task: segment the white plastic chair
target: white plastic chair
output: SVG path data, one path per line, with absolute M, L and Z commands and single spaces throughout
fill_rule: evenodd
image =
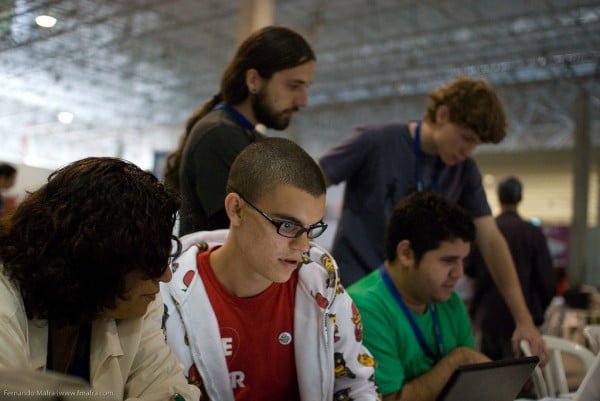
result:
M 600 351 L 600 324 L 591 324 L 585 326 L 583 330 L 584 335 L 588 343 L 590 348 L 594 353 L 598 354 Z
M 551 355 L 551 359 L 544 368 L 536 367 L 532 375 L 532 378 L 537 396 L 540 398 L 547 397 L 563 397 L 569 394 L 569 390 L 563 360 L 561 354 L 563 353 L 571 355 L 577 358 L 583 366 L 586 373 L 594 363 L 595 356 L 590 350 L 572 341 L 553 336 L 544 335 L 542 336 Z M 528 343 L 524 340 L 520 342 L 521 349 L 526 356 L 531 356 L 532 354 Z

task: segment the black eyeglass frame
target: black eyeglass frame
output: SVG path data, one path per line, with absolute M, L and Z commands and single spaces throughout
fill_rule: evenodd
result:
M 306 228 L 295 222 L 288 220 L 277 221 L 265 213 L 253 204 L 246 199 L 241 193 L 236 191 L 231 191 L 237 194 L 240 198 L 255 210 L 274 226 L 276 227 L 277 234 L 286 238 L 297 238 L 306 232 L 309 239 L 313 239 L 317 238 L 325 232 L 328 226 L 327 224 L 322 221 L 322 220 Z M 286 223 L 291 224 L 299 228 L 298 232 L 294 236 L 286 235 L 280 232 L 281 226 Z M 310 231 L 318 228 L 322 228 L 322 231 L 318 235 L 314 236 L 310 235 Z

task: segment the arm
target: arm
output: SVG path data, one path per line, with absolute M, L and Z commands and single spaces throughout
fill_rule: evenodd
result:
M 378 400 L 377 388 L 373 379 L 374 371 L 374 360 L 367 348 L 362 344 L 363 329 L 361 317 L 346 291 L 338 295 L 335 302 L 335 325 L 337 325 L 339 340 L 334 342 L 334 367 L 335 371 L 334 388 L 334 393 L 347 392 L 348 398 L 357 401 L 373 401 Z
M 197 387 L 188 384 L 182 372 L 182 367 L 169 347 L 166 343 L 161 327 L 163 311 L 162 299 L 158 299 L 150 305 L 147 313 L 144 317 L 140 342 L 135 355 L 129 376 L 125 385 L 125 393 L 129 400 L 166 400 L 176 392 L 180 394 L 188 401 L 192 400 L 197 401 L 200 397 L 200 392 Z
M 325 172 L 325 170 L 320 166 L 323 173 L 323 176 L 325 181 L 326 187 L 330 187 L 330 186 L 334 185 L 330 180 Z
M 26 338 L 27 324 L 26 316 L 19 297 L 8 280 L 2 275 L 0 275 L 0 368 L 19 369 L 32 369 L 29 351 L 29 345 Z
M 359 171 L 369 154 L 371 147 L 371 141 L 366 131 L 358 129 L 355 134 L 330 150 L 330 151 L 319 159 L 318 162 L 324 175 L 327 186 L 335 185 L 347 180 Z
M 476 363 L 488 362 L 490 360 L 486 356 L 476 351 L 466 347 L 458 347 L 453 350 L 443 358 L 431 369 L 417 378 L 405 383 L 401 389 L 396 393 L 388 394 L 384 396 L 383 401 L 403 401 L 407 400 L 414 401 L 435 401 L 450 378 L 456 368 L 462 365 Z
M 0 369 L 23 369 L 27 370 L 32 368 L 29 356 L 29 346 L 27 343 L 23 329 L 18 323 L 16 316 L 7 316 L 3 313 L 0 313 L 0 319 L 1 323 L 0 332 Z
M 515 330 L 512 337 L 513 353 L 519 354 L 519 342 L 523 339 L 527 340 L 530 344 L 534 355 L 539 355 L 541 361 L 546 361 L 547 352 L 542 338 L 534 323 L 526 305 L 513 261 L 506 241 L 500 232 L 492 216 L 486 216 L 475 219 L 476 233 L 476 241 L 491 276 L 504 299 L 515 321 Z

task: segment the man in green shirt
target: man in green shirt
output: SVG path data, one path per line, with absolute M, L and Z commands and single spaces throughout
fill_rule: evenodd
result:
M 381 267 L 359 281 L 348 289 L 362 316 L 364 332 L 364 343 L 372 353 L 377 362 L 375 377 L 385 401 L 392 400 L 435 401 L 455 369 L 460 365 L 490 361 L 487 357 L 473 349 L 474 345 L 469 317 L 461 300 L 453 290 L 458 280 L 462 277 L 465 258 L 469 255 L 471 243 L 475 237 L 475 229 L 471 218 L 465 210 L 440 196 L 429 192 L 418 192 L 409 196 L 396 205 L 388 225 L 385 244 L 386 260 Z

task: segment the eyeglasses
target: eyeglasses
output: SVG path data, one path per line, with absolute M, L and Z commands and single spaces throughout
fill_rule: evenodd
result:
M 250 206 L 259 213 L 274 226 L 275 226 L 278 234 L 284 237 L 291 238 L 297 238 L 306 232 L 309 239 L 314 239 L 320 236 L 327 228 L 329 226 L 322 221 L 320 221 L 306 228 L 292 221 L 284 220 L 279 221 L 272 218 L 259 209 L 250 202 L 239 192 L 235 192 Z

